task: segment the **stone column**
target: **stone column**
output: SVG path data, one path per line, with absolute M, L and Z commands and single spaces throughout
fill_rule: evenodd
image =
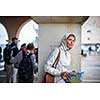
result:
M 44 72 L 43 68 L 46 61 L 52 49 L 57 45 L 58 45 L 62 38 L 64 34 L 69 33 L 75 33 L 76 37 L 76 40 L 75 45 L 71 51 L 72 56 L 72 60 L 71 65 L 76 71 L 80 71 L 81 69 L 81 56 L 80 58 L 81 50 L 81 24 L 74 24 L 76 23 L 69 24 L 65 23 L 67 24 L 39 24 L 39 82 L 41 82 L 43 77 L 43 72 Z

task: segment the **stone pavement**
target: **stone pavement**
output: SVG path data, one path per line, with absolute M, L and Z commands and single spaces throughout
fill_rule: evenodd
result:
M 4 71 L 4 68 L 1 64 L 0 67 L 0 83 L 6 83 L 6 71 Z M 38 81 L 38 74 L 39 73 L 35 74 L 34 81 L 34 83 L 37 83 Z
M 4 67 L 2 66 L 4 66 L 4 62 L 0 62 L 0 83 L 6 83 L 6 71 L 4 71 Z
M 84 73 L 82 81 L 84 83 L 90 83 L 88 82 L 92 83 L 90 82 L 95 83 L 93 82 L 98 83 L 99 82 L 100 84 L 100 54 L 90 54 L 92 55 L 87 55 L 87 57 L 85 57 L 81 56 L 81 71 L 84 71 Z M 6 83 L 6 72 L 2 70 L 4 69 L 3 66 L 0 66 L 0 83 Z M 35 78 L 34 83 L 38 83 L 38 75 L 35 75 Z
M 94 53 L 90 55 L 87 55 L 87 57 L 83 57 L 82 55 L 81 60 L 81 71 L 84 71 L 83 82 L 89 83 L 90 82 L 95 83 L 96 81 L 96 83 L 100 82 L 100 54 Z

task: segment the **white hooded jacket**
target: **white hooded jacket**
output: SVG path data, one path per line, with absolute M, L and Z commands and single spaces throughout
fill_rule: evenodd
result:
M 64 81 L 60 76 L 61 72 L 66 72 L 64 71 L 71 72 L 72 70 L 72 69 L 68 67 L 70 67 L 71 59 L 70 53 L 69 50 L 70 50 L 66 45 L 66 38 L 69 36 L 64 35 L 64 37 L 63 37 L 59 47 L 56 47 L 51 54 L 48 60 L 47 59 L 47 63 L 45 65 L 45 72 L 47 72 L 55 76 L 55 78 L 54 82 L 57 83 L 64 83 Z M 57 63 L 56 69 L 52 67 L 53 64 L 58 55 L 59 51 L 60 49 L 60 56 L 58 64 Z

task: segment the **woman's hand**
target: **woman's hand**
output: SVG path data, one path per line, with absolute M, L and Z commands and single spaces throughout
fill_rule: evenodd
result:
M 63 72 L 59 75 L 64 78 L 68 78 L 68 73 L 67 72 Z

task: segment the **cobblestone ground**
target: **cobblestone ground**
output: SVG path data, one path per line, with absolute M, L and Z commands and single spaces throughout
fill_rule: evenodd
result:
M 0 83 L 6 83 L 6 71 L 4 71 L 4 67 L 0 65 Z M 38 74 L 35 74 L 34 81 L 34 83 L 38 83 Z
M 96 83 L 100 82 L 100 54 L 94 53 L 93 52 L 89 55 L 88 55 L 85 57 L 82 56 L 81 61 L 81 67 L 82 65 L 81 70 L 84 71 L 83 82 L 88 82 L 86 83 L 92 82 L 92 83 L 96 82 Z
M 6 83 L 6 71 L 2 70 L 0 70 L 0 83 Z M 3 69 L 1 67 L 0 65 L 0 69 Z
M 85 57 L 82 56 L 81 59 L 81 71 L 84 71 L 84 75 L 82 80 L 83 84 L 85 82 L 86 83 L 93 82 L 91 83 L 98 82 L 100 83 L 100 54 L 94 53 L 90 53 L 92 54 L 88 55 Z M 3 71 L 3 66 L 0 66 L 0 83 L 6 83 L 6 71 Z M 36 75 L 35 78 L 34 83 L 38 83 L 38 75 Z

